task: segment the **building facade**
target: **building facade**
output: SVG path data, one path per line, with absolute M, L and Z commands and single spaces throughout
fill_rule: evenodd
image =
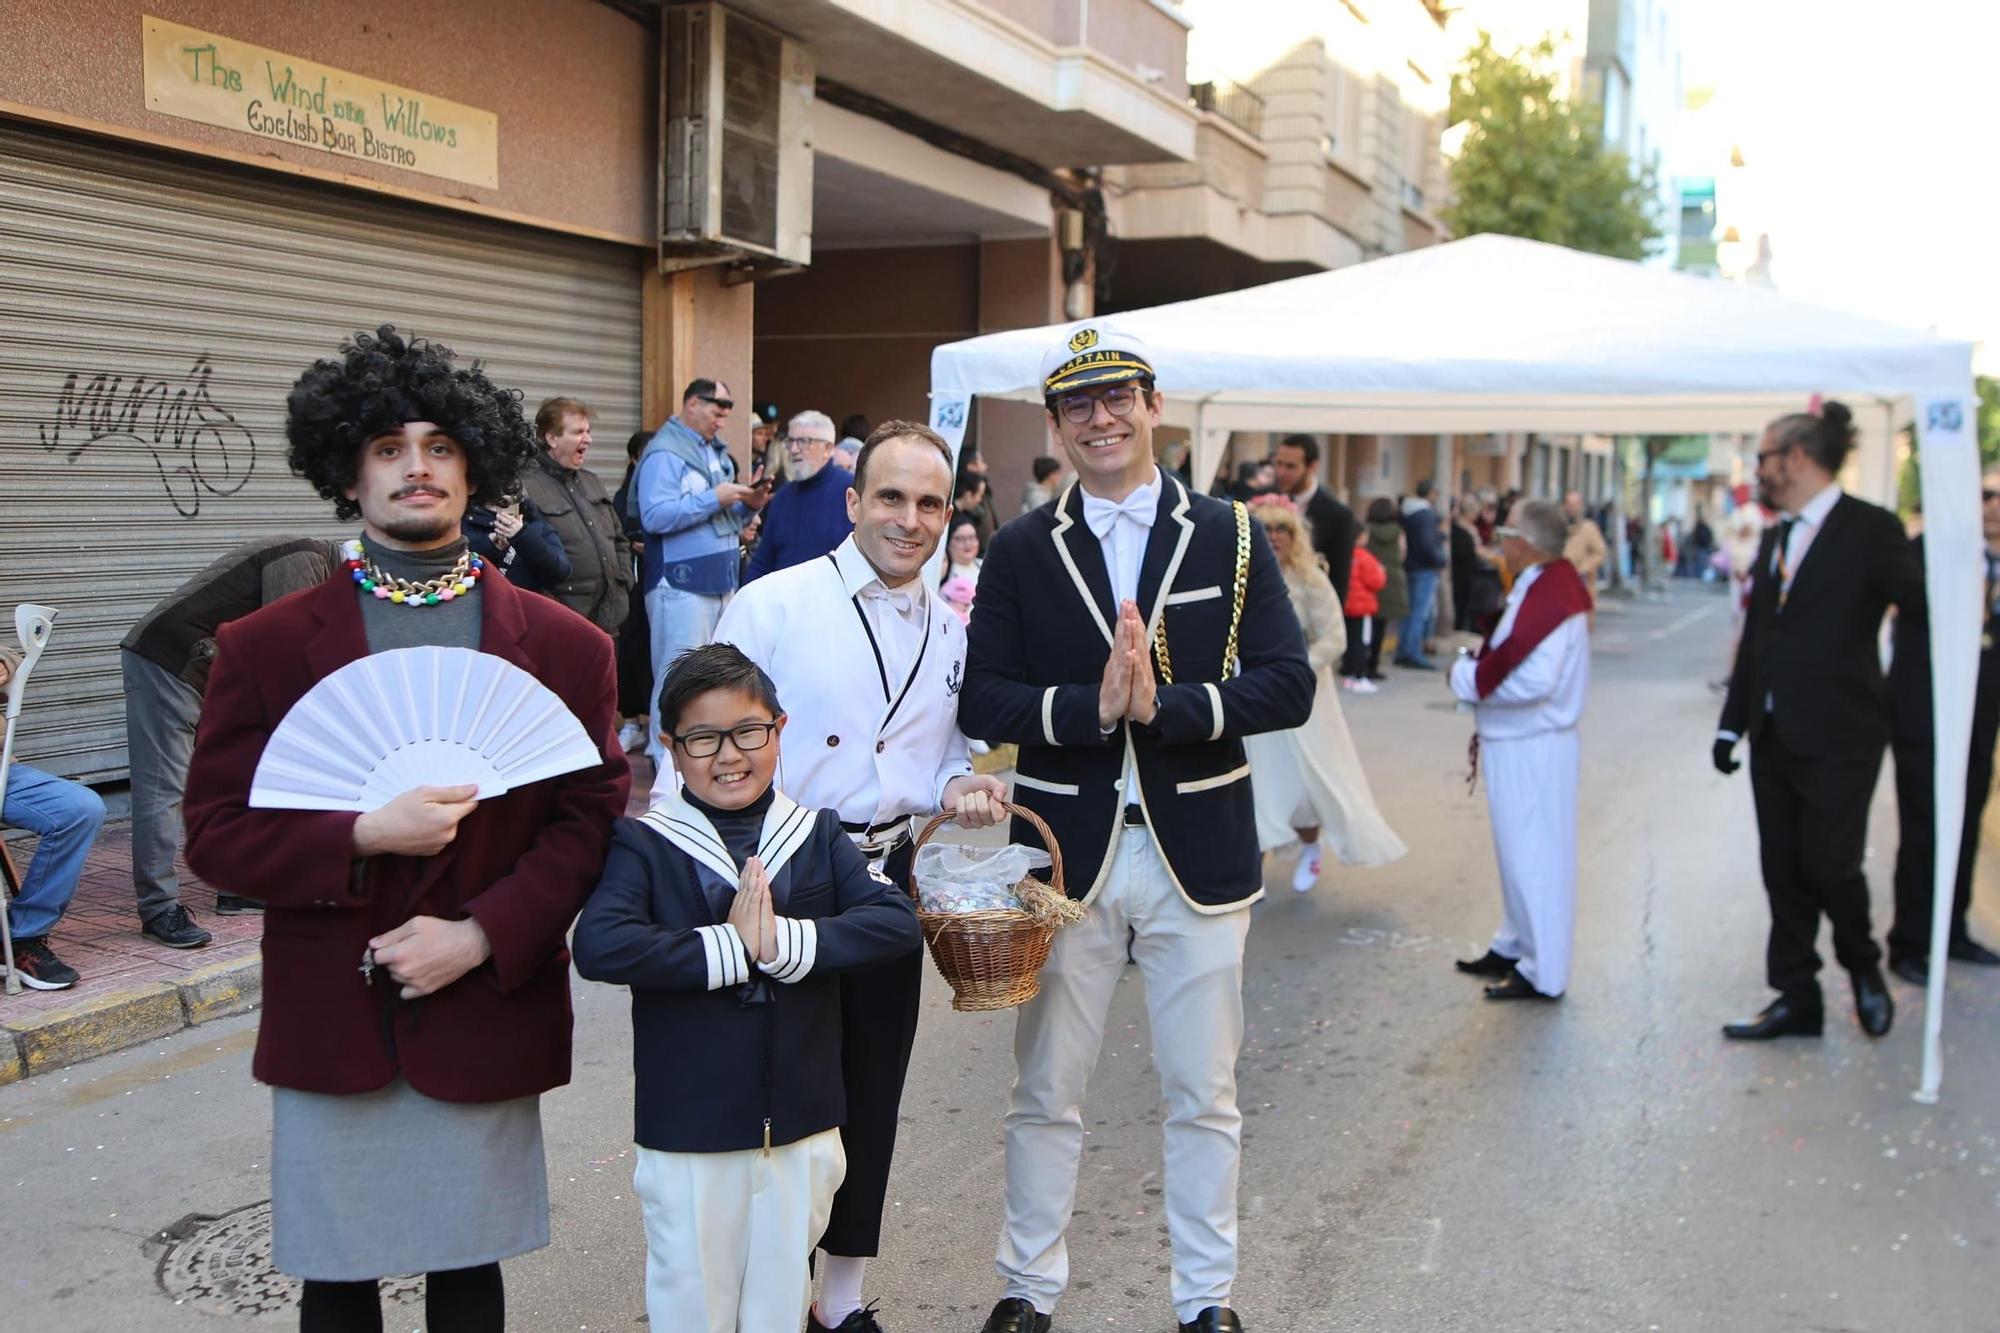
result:
M 788 190 L 807 205 L 803 272 L 664 243 L 663 109 L 691 68 L 657 0 L 492 0 L 474 7 L 354 0 L 336 12 L 198 0 L 80 0 L 60 8 L 14 5 L 9 34 L 34 54 L 0 69 L 0 345 L 0 607 L 32 599 L 63 612 L 16 742 L 19 756 L 63 775 L 115 781 L 125 766 L 117 644 L 141 613 L 190 573 L 233 544 L 260 535 L 346 532 L 284 464 L 284 393 L 301 369 L 352 333 L 384 323 L 449 344 L 534 404 L 555 393 L 584 398 L 599 413 L 593 465 L 615 486 L 627 434 L 657 427 L 695 374 L 725 379 L 739 400 L 923 418 L 929 346 L 965 333 L 1057 318 L 1074 289 L 1058 223 L 1085 165 L 1190 157 L 1198 117 L 1185 96 L 1185 22 L 1155 0 L 1096 0 L 1086 8 L 1027 0 L 743 0 L 727 10 L 784 38 L 805 171 L 754 135 L 724 140 L 725 179 Z M 756 79 L 730 63 L 724 92 L 757 92 Z M 749 412 L 738 411 L 726 438 L 746 449 Z

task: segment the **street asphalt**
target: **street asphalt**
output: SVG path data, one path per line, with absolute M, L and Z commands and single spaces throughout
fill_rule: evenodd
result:
M 1720 778 L 1707 762 L 1730 627 L 1723 598 L 1692 589 L 1599 614 L 1584 742 L 1581 906 L 1572 990 L 1560 1005 L 1492 1005 L 1449 963 L 1483 950 L 1498 900 L 1484 798 L 1465 787 L 1466 717 L 1453 711 L 1436 677 L 1398 670 L 1380 696 L 1342 699 L 1381 806 L 1412 849 L 1401 863 L 1365 872 L 1331 866 L 1316 893 L 1292 894 L 1289 856 L 1274 855 L 1249 942 L 1240 1098 L 1245 1112 L 1239 1310 L 1253 1333 L 1353 1330 L 1583 1331 L 2000 1330 L 2000 1049 L 2000 974 L 1955 967 L 1948 981 L 1944 1100 L 1916 1104 L 1922 995 L 1897 981 L 1895 1031 L 1873 1042 L 1855 1026 L 1844 976 L 1831 971 L 1826 1037 L 1741 1047 L 1721 1040 L 1719 1025 L 1761 1007 L 1765 922 L 1747 777 Z M 162 1238 L 198 1215 L 221 1216 L 268 1198 L 269 1096 L 249 1078 L 252 1014 L 0 1089 L 0 1317 L 7 1330 L 214 1330 L 291 1322 L 217 1313 L 242 1270 L 218 1269 L 205 1297 L 166 1294 L 184 1267 Z M 975 1333 L 998 1290 L 991 1259 L 1002 1208 L 1001 1118 L 1011 1075 L 1011 1015 L 956 1015 L 933 974 L 912 1073 L 883 1249 L 868 1282 L 888 1333 Z M 625 1330 L 643 1322 L 643 1238 L 631 1184 L 629 1036 L 623 995 L 579 983 L 575 1081 L 544 1100 L 555 1243 L 507 1266 L 511 1328 Z M 1054 1327 L 1172 1333 L 1155 1080 L 1140 979 L 1133 968 L 1122 983 L 1086 1110 L 1089 1135 L 1071 1244 L 1074 1283 Z M 1893 789 L 1885 771 L 1870 831 L 1878 933 L 1886 927 L 1895 838 Z M 1989 874 L 1975 908 L 1975 933 L 2000 944 L 2000 897 Z M 389 1329 L 418 1328 L 421 1306 L 398 1305 Z

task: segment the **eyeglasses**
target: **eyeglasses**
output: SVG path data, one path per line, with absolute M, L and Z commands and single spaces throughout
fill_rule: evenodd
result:
M 719 753 L 724 737 L 728 738 L 739 752 L 746 753 L 760 750 L 768 745 L 778 726 L 776 721 L 743 724 L 726 731 L 716 730 L 700 730 L 681 735 L 671 735 L 671 739 L 691 758 L 711 757 Z
M 1514 526 L 1495 526 L 1494 532 L 1496 536 L 1507 538 L 1520 538 L 1524 535 L 1521 530 Z
M 1990 503 L 2000 500 L 2000 490 L 1987 489 L 1983 489 L 1981 493 L 1983 503 Z
M 1789 453 L 1793 446 L 1787 445 L 1772 449 L 1759 451 L 1755 456 L 1760 465 L 1764 460 Z
M 733 410 L 735 404 L 733 399 L 703 394 L 698 394 L 693 396 L 701 401 L 706 402 L 725 411 Z
M 1095 414 L 1096 405 L 1101 401 L 1112 417 L 1123 418 L 1131 413 L 1139 395 L 1139 388 L 1134 383 L 1120 383 L 1096 393 L 1077 393 L 1057 398 L 1055 406 L 1061 416 L 1071 424 L 1081 425 L 1090 422 Z
M 802 448 L 813 445 L 832 447 L 836 441 L 828 438 L 800 436 L 781 437 L 781 443 L 787 446 L 794 446 Z

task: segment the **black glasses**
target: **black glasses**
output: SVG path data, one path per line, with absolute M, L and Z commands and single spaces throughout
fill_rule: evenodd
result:
M 1793 446 L 1787 445 L 1772 449 L 1759 451 L 1755 456 L 1759 464 L 1769 458 L 1781 456 L 1790 452 Z
M 1112 417 L 1123 418 L 1131 413 L 1139 395 L 1139 388 L 1130 382 L 1114 385 L 1097 393 L 1079 393 L 1062 396 L 1056 400 L 1056 407 L 1061 416 L 1071 424 L 1081 425 L 1090 422 L 1094 418 L 1096 405 L 1101 401 Z
M 831 448 L 836 442 L 832 440 L 818 437 L 802 436 L 787 436 L 781 438 L 780 443 L 789 446 L 796 446 L 802 448 L 816 444 Z
M 694 395 L 697 399 L 711 404 L 725 411 L 733 410 L 735 404 L 733 399 L 726 398 L 703 394 Z
M 2000 499 L 2000 490 L 1988 489 L 1983 489 L 1981 493 L 1982 499 L 1982 503 L 1991 503 Z
M 743 724 L 726 731 L 714 730 L 700 730 L 681 735 L 672 735 L 671 739 L 691 758 L 711 757 L 719 753 L 725 736 L 731 741 L 739 752 L 748 753 L 767 747 L 779 724 L 774 721 Z

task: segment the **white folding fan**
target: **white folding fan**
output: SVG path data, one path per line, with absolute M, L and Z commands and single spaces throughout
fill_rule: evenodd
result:
M 501 658 L 463 648 L 413 647 L 362 657 L 324 678 L 294 704 L 270 736 L 255 773 L 248 805 L 254 808 L 373 811 L 413 787 L 477 784 L 479 799 L 495 797 L 521 785 L 600 764 L 604 756 L 560 698 L 526 672 Z

